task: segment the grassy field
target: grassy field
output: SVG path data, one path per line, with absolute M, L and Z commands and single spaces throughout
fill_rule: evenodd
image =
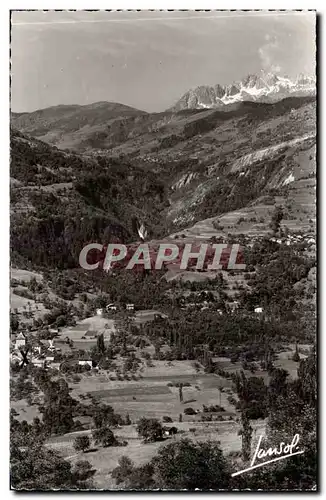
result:
M 49 312 L 49 310 L 45 308 L 43 304 L 38 302 L 38 303 L 31 299 L 18 295 L 14 293 L 14 289 L 10 289 L 10 308 L 11 312 L 17 312 L 20 316 L 25 312 L 31 312 L 33 318 L 37 319 L 39 318 L 43 318 L 45 314 Z M 24 322 L 28 323 L 32 320 L 24 319 Z
M 119 458 L 126 455 L 137 465 L 145 464 L 155 456 L 160 447 L 179 439 L 188 438 L 197 441 L 219 441 L 224 454 L 241 452 L 241 443 L 239 413 L 228 401 L 228 396 L 232 394 L 231 381 L 213 374 L 205 374 L 202 370 L 196 371 L 193 361 L 154 361 L 154 366 L 145 367 L 141 380 L 133 381 L 112 381 L 104 370 L 90 375 L 82 374 L 79 383 L 69 382 L 72 397 L 79 399 L 81 395 L 90 393 L 104 403 L 112 406 L 115 412 L 124 416 L 128 413 L 133 424 L 114 429 L 115 436 L 120 440 L 127 441 L 128 445 L 105 448 L 92 446 L 90 451 L 77 454 L 73 446 L 75 437 L 81 434 L 91 435 L 93 423 L 90 417 L 75 417 L 89 426 L 87 430 L 51 437 L 47 442 L 47 446 L 58 451 L 64 457 L 73 463 L 79 460 L 88 460 L 96 470 L 94 481 L 96 488 L 117 489 L 110 472 L 118 465 Z M 169 416 L 173 421 L 166 425 L 178 427 L 178 434 L 161 442 L 145 444 L 139 437 L 136 430 L 137 421 L 142 417 L 157 418 L 163 423 L 163 416 Z M 276 366 L 287 368 L 294 377 L 298 364 L 289 359 L 294 352 L 295 346 L 291 345 L 279 354 L 279 359 L 275 362 Z M 38 413 L 36 406 L 31 407 L 24 400 L 11 403 L 19 414 L 19 420 L 25 419 L 30 422 Z M 201 422 L 200 415 L 204 405 L 221 405 L 226 411 L 214 413 L 213 416 L 223 416 L 224 421 Z M 251 421 L 253 429 L 252 447 L 255 448 L 259 437 L 265 433 L 265 420 Z M 215 358 L 227 371 L 240 370 L 241 364 L 232 363 L 226 358 Z M 175 384 L 187 382 L 192 385 L 183 388 L 183 402 L 180 402 L 179 391 Z M 199 411 L 197 415 L 184 415 L 184 410 L 189 407 Z M 310 346 L 302 345 L 298 347 L 302 358 Z M 266 376 L 264 371 L 254 375 Z M 182 413 L 182 422 L 178 421 Z
M 191 407 L 195 410 L 202 411 L 202 405 L 220 405 L 225 408 L 225 412 L 220 413 L 226 417 L 236 414 L 235 408 L 227 400 L 229 393 L 225 392 L 220 393 L 219 388 L 227 388 L 231 391 L 231 381 L 212 374 L 206 374 L 201 371 L 197 373 L 192 361 L 175 361 L 171 362 L 161 361 L 154 361 L 154 367 L 147 367 L 142 371 L 140 379 L 127 381 L 110 380 L 109 375 L 104 372 L 82 375 L 79 383 L 71 383 L 73 397 L 79 398 L 88 393 L 113 407 L 116 412 L 124 415 L 129 414 L 133 422 L 144 416 L 150 418 L 157 418 L 161 420 L 163 416 L 168 416 L 177 421 L 181 412 L 184 421 L 193 421 L 198 420 L 200 416 L 188 416 L 184 414 L 185 408 Z M 180 402 L 179 389 L 175 385 L 181 383 L 191 385 L 183 388 L 183 402 Z
M 79 349 L 88 350 L 96 344 L 96 338 L 99 333 L 103 333 L 105 341 L 110 342 L 111 333 L 115 331 L 114 323 L 113 319 L 104 318 L 100 316 L 92 316 L 79 321 L 78 321 L 76 325 L 72 327 L 67 327 L 62 329 L 59 336 L 55 340 L 54 345 L 61 348 L 62 352 L 70 352 L 70 347 L 64 343 L 67 336 L 73 342 L 74 349 Z
M 25 399 L 21 399 L 23 400 L 13 401 L 12 399 L 10 406 L 19 414 L 14 418 L 16 418 L 20 421 L 26 420 L 29 423 L 31 423 L 35 417 L 41 417 L 41 416 L 36 405 L 30 406 Z
M 236 422 L 186 423 L 172 422 L 178 429 L 178 433 L 175 437 L 166 439 L 162 442 L 144 444 L 139 438 L 137 434 L 135 425 L 126 426 L 115 431 L 116 437 L 128 441 L 128 445 L 123 447 L 105 448 L 97 448 L 85 453 L 76 453 L 73 446 L 73 442 L 76 436 L 80 434 L 86 434 L 90 435 L 92 431 L 85 431 L 58 437 L 54 437 L 50 439 L 47 445 L 53 449 L 57 450 L 67 459 L 74 463 L 80 460 L 88 460 L 97 471 L 94 478 L 96 488 L 117 488 L 111 477 L 111 472 L 118 464 L 119 459 L 123 456 L 127 456 L 137 465 L 143 465 L 152 459 L 156 454 L 160 447 L 183 438 L 189 438 L 195 441 L 205 441 L 209 440 L 219 441 L 221 447 L 225 454 L 232 452 L 240 452 L 241 448 L 241 437 L 237 434 L 241 426 Z M 253 433 L 252 448 L 254 449 L 260 435 L 264 435 L 265 431 L 265 421 L 252 421 Z
M 34 278 L 39 282 L 43 280 L 43 276 L 41 274 L 34 272 L 26 270 L 16 268 L 12 268 L 10 272 L 10 276 L 12 280 L 13 279 L 29 283 L 33 277 Z

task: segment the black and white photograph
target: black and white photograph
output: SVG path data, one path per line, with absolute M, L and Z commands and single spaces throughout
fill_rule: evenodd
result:
M 15 491 L 210 492 L 318 492 L 319 482 L 317 295 L 317 74 L 318 16 L 315 10 L 11 10 L 10 15 L 10 193 L 10 354 L 10 489 Z

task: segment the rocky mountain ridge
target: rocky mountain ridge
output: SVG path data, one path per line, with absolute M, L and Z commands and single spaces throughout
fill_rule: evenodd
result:
M 241 80 L 241 81 L 226 85 L 217 84 L 214 86 L 203 85 L 190 90 L 184 94 L 170 110 L 177 111 L 188 109 L 222 108 L 226 105 L 242 101 L 269 102 L 275 102 L 289 96 L 300 96 L 315 95 L 316 91 L 316 82 L 314 78 L 309 76 L 299 75 L 294 81 L 287 77 L 274 74 L 261 72 L 261 74 L 251 74 Z

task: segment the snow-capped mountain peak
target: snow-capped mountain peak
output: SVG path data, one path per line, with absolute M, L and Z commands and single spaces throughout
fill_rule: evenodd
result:
M 271 73 L 266 73 L 262 71 L 260 74 L 250 74 L 238 82 L 234 82 L 228 85 L 200 86 L 187 92 L 181 98 L 172 109 L 178 111 L 185 109 L 218 108 L 231 103 L 242 101 L 274 102 L 290 96 L 296 96 L 315 95 L 316 91 L 316 80 L 312 77 L 306 76 L 301 74 L 294 81 L 286 76 L 282 76 Z

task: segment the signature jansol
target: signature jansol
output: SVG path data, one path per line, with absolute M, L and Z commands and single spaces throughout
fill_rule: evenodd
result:
M 295 434 L 293 438 L 291 443 L 287 443 L 281 442 L 278 446 L 271 448 L 265 449 L 261 447 L 261 443 L 264 435 L 260 435 L 257 445 L 256 449 L 251 462 L 250 467 L 232 474 L 232 477 L 236 476 L 265 465 L 271 463 L 296 455 L 303 454 L 305 450 L 300 450 L 296 451 L 299 447 L 298 445 L 300 438 L 299 434 Z M 269 459 L 262 462 L 255 464 L 257 459 Z

